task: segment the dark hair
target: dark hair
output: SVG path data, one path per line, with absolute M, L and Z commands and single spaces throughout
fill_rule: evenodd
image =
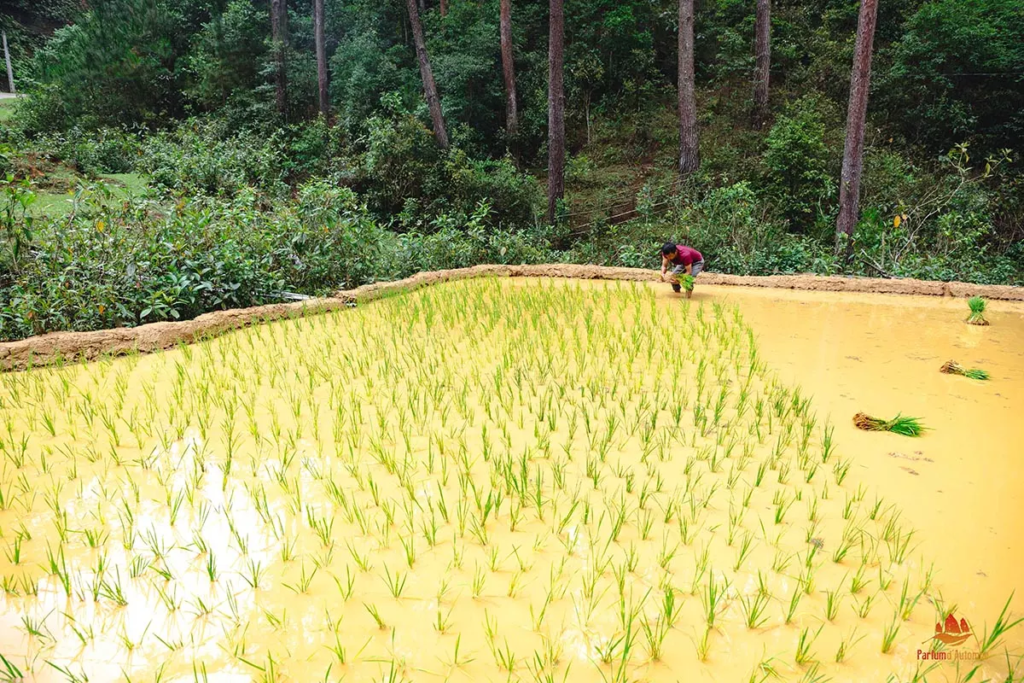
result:
M 677 252 L 677 245 L 671 242 L 667 242 L 662 246 L 662 251 L 663 255 L 668 255 Z

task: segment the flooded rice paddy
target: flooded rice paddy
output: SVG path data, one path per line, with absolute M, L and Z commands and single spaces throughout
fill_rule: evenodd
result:
M 920 659 L 917 650 L 987 655 L 972 680 L 1004 680 L 1024 652 L 1020 626 L 996 639 L 991 631 L 1010 592 L 1021 585 L 1019 416 L 1024 408 L 1024 316 L 1018 306 L 992 306 L 989 329 L 962 326 L 963 302 L 700 288 L 689 306 L 651 284 L 479 280 L 432 287 L 347 311 L 259 326 L 170 352 L 11 374 L 0 377 L 0 548 L 0 678 L 46 681 L 505 681 L 873 681 L 964 680 L 979 662 Z M 855 432 L 849 418 L 857 411 L 920 416 L 931 429 L 922 439 Z M 934 645 L 935 625 L 951 612 L 974 633 L 958 646 Z M 991 370 L 989 383 L 937 373 L 949 357 Z

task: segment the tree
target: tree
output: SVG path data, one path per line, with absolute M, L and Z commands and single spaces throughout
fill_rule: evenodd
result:
M 921 5 L 902 26 L 901 36 L 891 52 L 893 59 L 888 71 L 877 72 L 873 107 L 886 113 L 889 122 L 899 127 L 911 141 L 924 143 L 935 152 L 947 152 L 955 143 L 970 141 L 975 158 L 1004 148 L 1024 150 L 1024 89 L 1020 80 L 1024 71 L 1024 7 L 1019 0 L 987 0 L 983 3 L 958 0 L 936 0 Z M 879 23 L 880 34 L 885 26 L 884 14 Z
M 448 8 L 448 0 L 440 0 L 440 13 L 442 17 L 447 16 Z
M 437 143 L 442 150 L 447 150 L 449 142 L 436 86 L 427 51 L 422 27 L 417 6 L 417 0 L 407 0 L 408 11 L 412 30 L 416 53 L 424 89 L 425 98 L 427 102 Z
M 329 116 L 330 110 L 328 91 L 328 71 L 325 38 L 324 13 L 324 0 L 313 0 L 313 14 L 315 49 L 316 54 L 319 104 L 319 111 L 325 118 Z
M 754 100 L 753 125 L 756 129 L 762 128 L 768 117 L 768 109 L 770 66 L 771 0 L 756 0 L 755 45 Z
M 516 86 L 512 44 L 511 0 L 500 0 L 500 44 L 503 72 L 506 94 L 506 129 L 510 137 L 514 137 L 518 130 L 518 116 Z
M 548 101 L 549 107 L 548 128 L 548 219 L 551 224 L 555 222 L 558 204 L 564 197 L 565 143 L 564 51 L 564 13 L 563 0 L 549 0 L 549 86 Z
M 871 69 L 872 50 L 877 14 L 877 0 L 861 0 L 852 70 L 845 143 L 840 186 L 840 204 L 836 230 L 837 236 L 845 234 L 847 241 L 846 254 L 848 260 L 852 253 L 852 239 L 859 212 L 859 193 L 863 162 L 863 148 Z
M 686 176 L 696 171 L 699 166 L 699 143 L 696 116 L 694 73 L 694 52 L 693 29 L 694 15 L 693 0 L 679 0 L 678 43 L 678 98 L 680 142 L 679 174 Z
M 272 39 L 274 46 L 276 107 L 278 111 L 285 119 L 288 115 L 287 82 L 287 67 L 286 54 L 288 42 L 288 25 L 287 0 L 271 0 L 271 25 Z

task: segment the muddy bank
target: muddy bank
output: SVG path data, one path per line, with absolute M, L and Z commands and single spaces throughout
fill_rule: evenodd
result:
M 363 302 L 437 283 L 486 276 L 511 277 L 536 277 L 644 281 L 658 281 L 659 273 L 654 270 L 566 264 L 513 266 L 483 265 L 467 268 L 420 273 L 400 281 L 376 283 L 338 292 L 334 296 L 306 301 L 211 312 L 187 321 L 151 323 L 137 327 L 85 332 L 58 332 L 0 344 L 0 370 L 7 371 L 52 364 L 60 360 L 91 360 L 106 355 L 123 355 L 133 351 L 148 353 L 215 336 L 247 325 L 335 310 L 354 302 Z M 1024 301 L 1024 288 L 1020 287 L 899 279 L 853 278 L 806 275 L 740 276 L 704 272 L 700 277 L 700 284 L 818 291 L 965 297 L 977 295 L 996 300 Z

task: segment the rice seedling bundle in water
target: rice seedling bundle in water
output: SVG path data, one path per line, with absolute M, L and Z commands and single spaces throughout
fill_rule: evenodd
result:
M 954 374 L 963 376 L 977 380 L 986 380 L 990 379 L 989 373 L 982 369 L 973 368 L 969 369 L 965 368 L 955 361 L 951 360 L 945 363 L 940 369 L 941 372 L 947 374 Z
M 857 413 L 853 419 L 855 426 L 860 429 L 868 431 L 887 431 L 907 436 L 920 436 L 925 429 L 918 418 L 906 417 L 899 415 L 889 420 L 872 417 L 864 413 Z
M 988 321 L 984 316 L 986 307 L 986 301 L 981 297 L 976 296 L 968 299 L 968 304 L 970 312 L 966 321 L 968 324 L 984 326 L 990 325 Z
M 796 669 L 826 643 L 845 642 L 843 657 L 897 673 L 901 662 L 881 652 L 929 637 L 928 618 L 889 624 L 889 587 L 919 580 L 904 561 L 912 534 L 891 506 L 865 506 L 829 424 L 820 424 L 810 401 L 775 378 L 736 308 L 695 305 L 684 325 L 665 323 L 670 301 L 645 284 L 482 280 L 439 285 L 347 310 L 253 327 L 166 353 L 68 365 L 1 377 L 0 582 L 5 592 L 0 649 L 11 666 L 40 680 L 447 680 L 749 680 L 752 671 Z M 880 581 L 858 583 L 858 613 L 837 607 L 851 567 Z M 801 646 L 765 659 L 782 627 L 807 635 Z M 822 653 L 820 675 L 843 674 Z

